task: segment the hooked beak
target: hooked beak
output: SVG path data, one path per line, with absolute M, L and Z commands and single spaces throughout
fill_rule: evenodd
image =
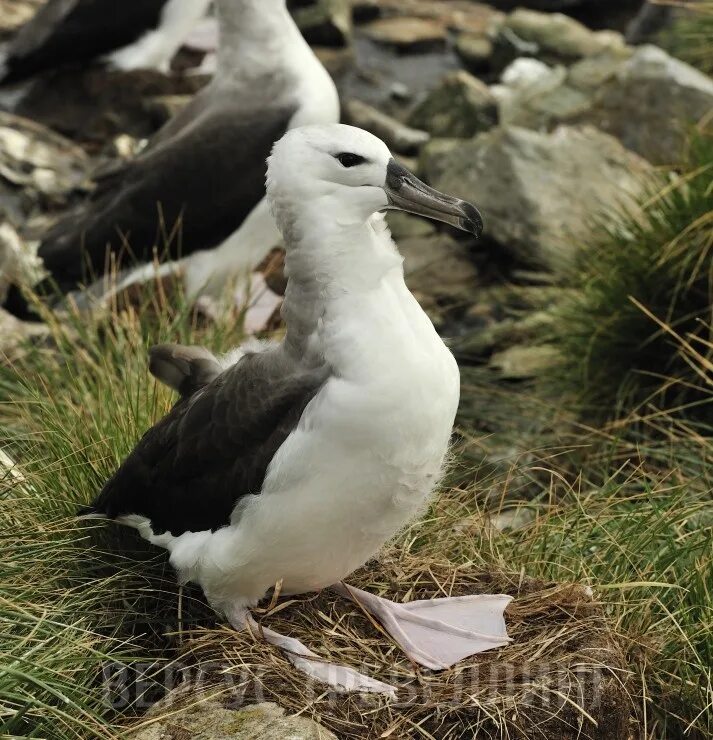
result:
M 483 230 L 483 221 L 480 213 L 473 205 L 465 201 L 442 193 L 426 185 L 407 169 L 391 159 L 387 167 L 387 175 L 384 187 L 389 203 L 388 208 L 394 208 L 441 221 L 480 237 Z

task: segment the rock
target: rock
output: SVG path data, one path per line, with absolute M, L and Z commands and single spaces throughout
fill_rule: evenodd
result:
M 313 47 L 313 51 L 328 72 L 333 78 L 337 79 L 353 66 L 355 58 L 352 45 L 342 48 L 319 46 Z
M 502 26 L 493 39 L 493 52 L 490 58 L 490 68 L 500 72 L 517 59 L 523 57 L 530 58 L 534 58 L 538 56 L 540 50 L 537 44 L 523 40 L 518 36 L 509 28 Z
M 536 59 L 521 58 L 512 63 L 503 73 L 501 85 L 491 87 L 491 91 L 498 100 L 499 108 L 499 116 L 501 123 L 536 129 L 549 129 L 553 125 L 564 120 L 568 120 L 587 111 L 591 105 L 591 97 L 584 92 L 567 84 L 567 69 L 561 65 L 553 69 Z
M 610 49 L 599 54 L 588 57 L 577 62 L 570 67 L 568 75 L 568 84 L 578 89 L 592 94 L 605 83 L 615 76 L 625 61 L 631 57 L 633 50 L 629 46 L 621 49 Z
M 7 221 L 0 224 L 0 306 L 4 302 L 9 286 L 14 283 L 33 284 L 44 274 L 41 261 L 36 255 L 34 250 L 29 247 L 20 237 L 12 225 Z
M 546 310 L 539 310 L 526 313 L 522 318 L 506 318 L 500 321 L 488 322 L 488 316 L 474 316 L 470 308 L 465 317 L 465 321 L 476 319 L 481 321 L 485 320 L 485 325 L 465 333 L 451 341 L 451 348 L 455 356 L 460 359 L 474 360 L 488 356 L 495 352 L 505 349 L 514 344 L 529 344 L 542 335 L 543 330 L 550 326 L 553 320 L 551 312 Z M 482 311 L 484 307 L 476 304 L 473 308 L 478 309 Z
M 501 532 L 506 530 L 513 531 L 525 528 L 535 520 L 537 515 L 535 507 L 531 505 L 516 505 L 512 507 L 504 509 L 497 513 L 490 516 L 490 523 L 492 527 Z
M 207 695 L 189 697 L 188 706 L 176 712 L 169 703 L 171 713 L 163 719 L 159 719 L 147 727 L 126 735 L 134 740 L 184 740 L 265 740 L 337 740 L 334 734 L 307 717 L 299 716 L 285 716 L 284 710 L 275 704 L 266 702 L 235 710 L 224 707 L 216 699 Z M 150 710 L 147 716 L 160 716 L 167 706 L 164 700 L 159 711 Z
M 404 258 L 404 268 L 408 287 L 415 292 L 433 299 L 438 303 L 453 306 L 464 306 L 478 283 L 478 271 L 470 259 L 468 246 L 445 234 L 438 234 L 429 236 L 419 236 L 402 239 L 398 241 L 399 250 Z
M 436 233 L 436 228 L 432 221 L 402 211 L 392 210 L 388 210 L 386 216 L 386 220 L 392 235 L 397 242 L 403 239 L 414 237 L 429 236 Z
M 631 57 L 617 68 L 614 77 L 597 91 L 592 108 L 577 120 L 588 122 L 617 137 L 630 149 L 656 164 L 674 164 L 679 162 L 687 135 L 691 126 L 713 111 L 713 79 L 683 62 L 672 57 L 660 48 L 648 45 L 639 47 Z
M 500 379 L 507 380 L 522 380 L 543 375 L 561 358 L 554 347 L 543 346 L 517 345 L 509 348 L 493 355 L 489 363 L 489 367 L 497 372 Z
M 458 36 L 456 40 L 455 47 L 456 52 L 466 68 L 474 74 L 480 73 L 489 70 L 494 49 L 493 42 L 485 36 L 474 34 L 465 33 Z
M 571 17 L 558 13 L 544 13 L 518 8 L 506 18 L 503 27 L 508 29 L 525 42 L 536 44 L 542 58 L 569 61 L 596 54 L 613 47 L 624 47 L 624 41 L 622 35 L 612 32 L 593 32 Z
M 0 112 L 0 177 L 13 185 L 49 197 L 61 196 L 75 189 L 88 186 L 89 159 L 83 150 L 64 137 L 36 122 L 5 112 Z
M 412 112 L 409 118 L 410 125 L 427 131 L 435 136 L 442 137 L 468 138 L 497 124 L 498 118 L 497 102 L 485 84 L 465 71 L 457 70 L 446 75 L 443 79 L 441 85 L 430 93 Z
M 500 127 L 480 135 L 471 141 L 430 143 L 422 151 L 421 172 L 434 187 L 475 203 L 483 213 L 486 238 L 493 240 L 524 263 L 557 269 L 569 264 L 578 246 L 591 240 L 593 214 L 604 211 L 610 214 L 621 207 L 632 208 L 648 186 L 646 180 L 653 170 L 647 162 L 627 150 L 615 139 L 591 127 L 561 127 L 548 134 L 517 127 Z
M 332 47 L 339 47 L 348 46 L 351 41 L 352 23 L 351 8 L 349 0 L 318 0 L 315 4 L 305 7 L 294 9 L 293 14 L 295 21 L 306 40 L 311 44 Z
M 7 484 L 15 485 L 25 483 L 26 478 L 22 471 L 14 460 L 0 447 L 0 484 L 5 484 L 2 488 L 6 488 Z M 3 324 L 2 313 L 2 309 L 0 309 L 0 328 Z M 0 356 L 2 353 L 2 349 L 0 349 Z
M 44 324 L 36 322 L 22 322 L 0 307 L 0 365 L 17 360 L 23 350 L 23 346 L 30 340 L 37 340 L 49 336 L 49 328 Z M 0 479 L 4 473 L 0 467 Z
M 2 13 L 0 16 L 0 37 L 9 37 L 19 28 L 30 20 L 45 1 L 46 0 L 5 0 L 2 4 Z
M 363 27 L 364 33 L 372 40 L 378 43 L 394 47 L 399 51 L 405 53 L 417 53 L 444 49 L 446 45 L 447 33 L 446 27 L 442 21 L 435 19 L 412 17 L 379 18 Z
M 380 138 L 394 151 L 405 154 L 414 154 L 431 138 L 428 132 L 412 128 L 369 105 L 357 100 L 349 100 L 344 105 L 343 110 L 347 123 L 367 130 Z

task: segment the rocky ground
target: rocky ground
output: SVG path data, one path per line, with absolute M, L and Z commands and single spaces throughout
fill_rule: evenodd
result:
M 559 276 L 607 218 L 621 210 L 635 210 L 640 199 L 680 161 L 688 130 L 713 111 L 713 80 L 654 45 L 629 46 L 622 35 L 641 3 L 562 0 L 481 3 L 464 0 L 310 0 L 292 3 L 298 22 L 341 88 L 344 120 L 374 132 L 431 185 L 477 203 L 485 217 L 485 237 L 477 243 L 422 219 L 402 214 L 389 215 L 389 224 L 405 260 L 409 284 L 464 365 L 474 365 L 503 382 L 524 381 L 546 371 L 550 360 L 547 349 L 529 346 L 528 337 L 545 317 Z M 92 188 L 92 172 L 109 158 L 127 157 L 208 79 L 182 73 L 118 75 L 92 69 L 58 71 L 34 85 L 13 112 L 0 113 L 0 297 L 8 279 L 37 272 L 30 245 L 57 214 L 82 200 Z M 193 737 L 214 737 L 214 732 L 255 738 L 255 726 L 273 728 L 271 737 L 309 738 L 333 736 L 302 717 L 290 721 L 271 705 L 260 705 L 240 719 L 218 707 L 208 721 L 200 711 Z M 12 357 L 25 339 L 45 336 L 42 326 L 21 324 L 0 310 L 0 353 Z M 38 1 L 0 0 L 0 20 L 5 36 L 26 19 Z M 136 738 L 187 737 L 178 718 L 172 735 L 155 723 Z M 182 70 L 201 63 L 202 55 L 186 49 L 176 67 Z M 1 93 L 0 104 L 16 106 L 15 94 Z M 498 421 L 488 431 L 497 445 Z

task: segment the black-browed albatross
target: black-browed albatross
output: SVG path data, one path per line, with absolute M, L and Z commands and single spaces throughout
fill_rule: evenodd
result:
M 166 548 L 181 580 L 199 583 L 209 602 L 237 628 L 255 624 L 248 611 L 279 581 L 287 595 L 315 591 L 336 584 L 365 562 L 425 505 L 442 472 L 459 398 L 458 365 L 405 285 L 402 262 L 381 213 L 390 207 L 428 216 L 480 235 L 482 218 L 472 205 L 429 188 L 393 160 L 385 144 L 367 132 L 344 125 L 303 127 L 289 132 L 276 145 L 268 164 L 268 200 L 285 240 L 288 284 L 282 313 L 288 329 L 282 342 L 241 349 L 220 361 L 205 349 L 172 345 L 155 346 L 150 353 L 150 372 L 182 395 L 170 412 L 147 433 L 83 515 L 107 517 L 134 527 L 149 541 Z M 508 596 L 473 596 L 428 600 L 401 605 L 354 588 L 337 585 L 377 617 L 411 659 L 431 669 L 444 669 L 464 657 L 508 642 L 503 615 Z M 282 649 L 300 669 L 339 688 L 393 693 L 393 688 L 342 666 L 329 665 L 298 641 L 264 628 L 257 632 Z
M 339 100 L 333 81 L 302 37 L 286 7 L 286 0 L 216 0 L 220 36 L 217 73 L 209 85 L 182 111 L 165 125 L 136 159 L 101 178 L 91 200 L 77 212 L 70 213 L 45 235 L 38 252 L 51 278 L 63 292 L 69 292 L 105 273 L 108 250 L 118 258 L 129 249 L 138 262 L 151 262 L 154 252 L 173 259 L 190 255 L 181 266 L 188 295 L 196 298 L 203 290 L 214 296 L 221 294 L 226 278 L 256 266 L 280 237 L 264 201 L 266 159 L 274 143 L 290 128 L 312 123 L 336 123 L 339 119 Z M 13 289 L 5 307 L 23 319 L 31 315 L 19 289 Z M 180 223 L 179 233 L 165 251 L 164 232 L 169 233 Z M 139 279 L 141 271 L 130 276 L 124 283 Z M 147 277 L 154 273 L 150 263 L 144 272 Z
M 145 69 L 149 68 L 167 71 L 173 57 L 210 5 L 210 0 L 48 0 L 28 23 L 21 28 L 0 55 L 0 85 L 16 83 L 43 72 L 52 71 L 62 66 L 102 59 L 108 66 L 118 70 Z

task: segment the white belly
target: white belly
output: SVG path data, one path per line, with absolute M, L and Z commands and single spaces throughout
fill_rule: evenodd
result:
M 381 324 L 379 342 L 374 337 L 382 312 L 369 317 L 370 305 L 350 306 L 334 321 L 334 338 L 326 326 L 322 341 L 335 347 L 335 355 L 327 358 L 342 371 L 332 377 L 306 408 L 298 428 L 290 435 L 271 462 L 261 493 L 237 505 L 233 524 L 215 533 L 186 534 L 167 545 L 172 553 L 172 562 L 184 576 L 199 583 L 214 606 L 254 603 L 280 580 L 285 594 L 318 590 L 342 579 L 361 566 L 421 510 L 442 474 L 459 397 L 459 375 L 456 363 L 413 298 L 399 289 L 379 297 L 379 306 L 391 297 L 398 303 L 386 316 L 398 318 Z M 372 334 L 351 332 L 349 322 L 370 321 Z M 366 337 L 361 347 L 352 339 L 359 336 Z M 349 339 L 339 346 L 341 335 Z

